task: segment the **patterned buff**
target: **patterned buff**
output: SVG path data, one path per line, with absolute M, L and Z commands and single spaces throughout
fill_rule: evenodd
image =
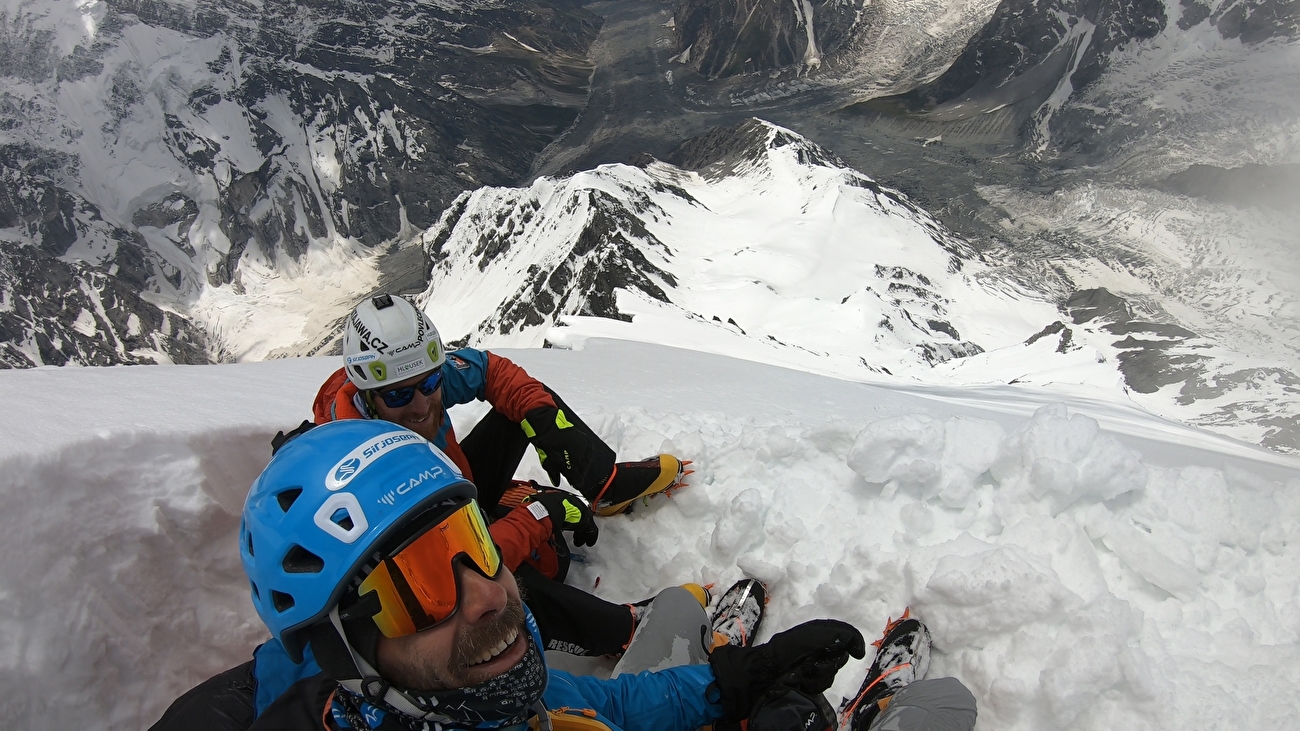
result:
M 483 683 L 454 690 L 423 693 L 407 691 L 409 695 L 420 696 L 436 704 L 441 718 L 425 720 L 412 718 L 393 709 L 377 706 L 341 688 L 335 693 L 331 711 L 335 721 L 341 728 L 362 731 L 439 731 L 443 729 L 498 729 L 521 728 L 532 714 L 532 706 L 541 699 L 547 683 L 547 669 L 540 650 L 540 635 L 532 614 L 525 607 L 526 623 L 531 641 L 523 659 L 507 672 Z

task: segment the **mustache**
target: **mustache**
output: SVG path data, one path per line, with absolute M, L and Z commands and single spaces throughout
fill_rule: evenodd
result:
M 472 632 L 464 632 L 459 635 L 453 648 L 447 670 L 451 679 L 456 682 L 464 681 L 469 669 L 469 665 L 473 659 L 494 648 L 517 631 L 523 634 L 525 618 L 522 602 L 517 598 L 512 598 L 498 617 L 489 624 L 478 628 Z

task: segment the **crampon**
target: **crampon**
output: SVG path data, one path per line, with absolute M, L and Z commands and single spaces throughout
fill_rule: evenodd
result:
M 753 644 L 755 637 L 761 626 L 767 601 L 767 592 L 763 584 L 756 579 L 746 578 L 735 583 L 720 597 L 711 619 L 711 625 L 714 648 L 723 645 L 732 645 L 740 647 L 747 647 Z
M 925 677 L 929 667 L 931 639 L 928 629 L 918 619 L 911 617 L 909 607 L 899 619 L 889 621 L 881 638 L 872 643 L 877 649 L 877 654 L 859 690 L 854 697 L 845 699 L 840 708 L 840 728 L 846 731 L 864 731 L 875 717 L 887 707 L 895 692 L 907 684 Z
M 690 461 L 682 461 L 671 455 L 663 454 L 638 462 L 618 463 L 607 483 L 593 503 L 593 513 L 605 517 L 630 512 L 638 499 L 648 503 L 649 498 L 662 494 L 670 496 L 676 491 L 688 486 L 683 480 L 694 471 L 689 469 Z

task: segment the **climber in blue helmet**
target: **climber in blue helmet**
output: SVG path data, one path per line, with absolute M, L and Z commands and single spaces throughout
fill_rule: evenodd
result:
M 709 623 L 700 604 L 684 589 L 666 590 L 656 598 L 625 657 L 645 656 L 648 663 L 604 680 L 547 669 L 536 625 L 491 538 L 471 485 L 443 453 L 422 437 L 384 422 L 349 420 L 325 424 L 296 438 L 281 449 L 254 484 L 245 504 L 239 542 L 253 604 L 277 642 L 295 663 L 312 654 L 322 671 L 286 685 L 283 678 L 254 677 L 259 696 L 265 682 L 274 700 L 255 714 L 251 729 L 345 729 L 385 731 L 412 729 L 566 729 L 691 730 L 717 722 L 716 728 L 737 728 L 744 719 L 753 731 L 834 728 L 834 716 L 822 695 L 849 656 L 864 657 L 865 643 L 857 629 L 835 620 L 816 620 L 779 634 L 761 646 L 703 648 Z M 653 632 L 666 652 L 696 664 L 679 665 L 636 649 L 644 634 Z M 203 714 L 188 729 L 244 727 L 244 719 Z

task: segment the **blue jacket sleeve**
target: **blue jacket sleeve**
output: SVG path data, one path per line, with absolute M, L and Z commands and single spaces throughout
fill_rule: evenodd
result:
M 462 348 L 447 354 L 446 361 L 442 369 L 442 397 L 444 408 L 467 403 L 477 400 L 486 400 L 486 390 L 488 366 L 488 352 L 469 348 Z
M 305 646 L 303 650 L 303 662 L 296 664 L 290 659 L 284 647 L 278 640 L 273 638 L 254 650 L 255 710 L 255 717 L 260 716 L 262 712 L 295 683 L 303 679 L 322 672 L 313 657 L 310 645 Z
M 545 698 L 548 707 L 589 707 L 625 731 L 693 731 L 722 717 L 722 707 L 716 700 L 710 701 L 708 689 L 714 678 L 711 667 L 705 664 L 681 666 L 603 680 L 588 676 L 576 676 L 553 669 Z

